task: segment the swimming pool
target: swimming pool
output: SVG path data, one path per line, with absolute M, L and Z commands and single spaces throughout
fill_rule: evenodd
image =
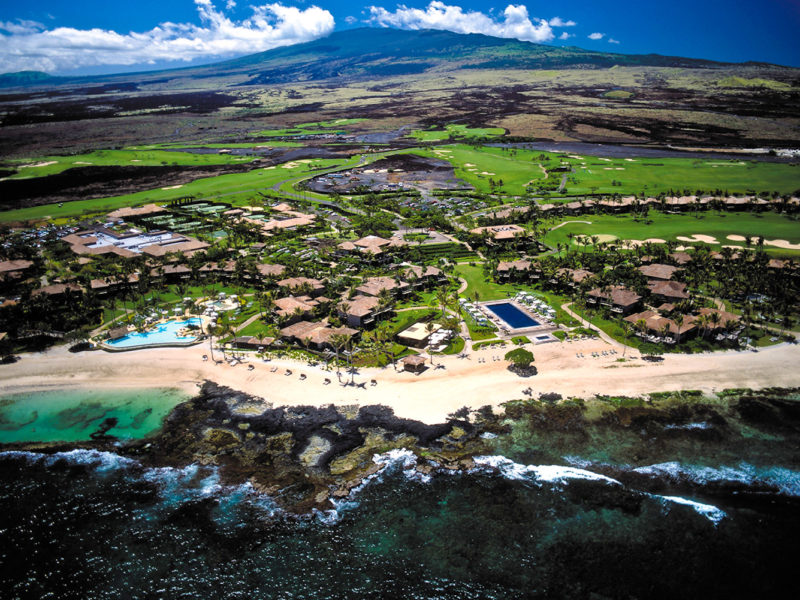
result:
M 523 312 L 511 303 L 507 302 L 489 305 L 485 306 L 488 309 L 508 324 L 511 328 L 515 329 L 532 327 L 540 325 L 540 323 Z
M 182 329 L 190 325 L 201 327 L 201 319 L 194 317 L 187 319 L 170 321 L 157 325 L 155 329 L 147 332 L 132 332 L 125 336 L 112 341 L 109 340 L 104 343 L 113 348 L 126 348 L 126 349 L 156 345 L 193 342 L 198 339 L 198 335 L 181 336 L 177 333 Z

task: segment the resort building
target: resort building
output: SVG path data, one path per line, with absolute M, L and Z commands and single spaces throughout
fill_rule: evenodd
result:
M 431 266 L 422 267 L 413 265 L 410 265 L 400 271 L 400 274 L 405 277 L 414 288 L 421 288 L 444 284 L 447 282 L 447 277 L 441 269 Z
M 383 306 L 381 300 L 375 296 L 358 295 L 351 299 L 345 299 L 340 302 L 337 307 L 337 312 L 340 318 L 347 322 L 350 327 L 366 327 L 372 325 L 384 315 L 388 314 L 392 310 L 387 306 Z
M 373 235 L 370 235 L 354 241 L 345 241 L 337 245 L 338 251 L 342 254 L 346 254 L 359 253 L 374 257 L 382 255 L 387 249 L 407 246 L 407 242 L 398 237 L 394 236 L 388 239 Z
M 685 316 L 679 327 L 677 322 L 673 320 L 662 316 L 656 311 L 649 310 L 639 313 L 633 314 L 624 318 L 625 321 L 636 327 L 639 334 L 653 338 L 649 341 L 665 341 L 669 343 L 673 343 L 697 333 L 697 328 L 696 319 L 691 316 Z M 644 323 L 644 331 L 639 331 L 638 327 L 640 323 Z
M 406 295 L 412 291 L 411 286 L 406 282 L 397 280 L 391 277 L 375 277 L 367 278 L 360 286 L 356 287 L 356 291 L 364 295 L 373 296 L 378 296 L 384 291 L 390 292 L 393 296 L 398 297 Z
M 513 224 L 507 224 L 505 225 L 496 225 L 476 228 L 469 231 L 471 233 L 477 235 L 488 234 L 490 238 L 496 242 L 502 242 L 517 239 L 525 235 L 525 229 L 519 225 Z
M 23 277 L 29 269 L 33 266 L 34 262 L 27 260 L 8 260 L 0 262 L 0 281 L 9 281 L 19 279 Z
M 678 267 L 666 264 L 652 263 L 654 264 L 645 265 L 638 268 L 638 269 L 647 279 L 666 281 L 671 280 L 676 271 L 680 270 Z
M 538 279 L 541 273 L 537 266 L 529 260 L 521 259 L 514 261 L 503 261 L 499 262 L 496 271 L 498 280 L 502 281 L 515 280 L 522 278 L 531 279 Z
M 177 234 L 167 231 L 155 231 L 146 233 L 136 229 L 130 229 L 122 233 L 105 227 L 97 227 L 90 229 L 69 234 L 60 239 L 70 245 L 72 251 L 78 254 L 88 254 L 92 255 L 112 253 L 122 257 L 127 258 L 142 254 L 153 256 L 163 256 L 171 252 L 182 252 L 185 256 L 190 256 L 200 250 L 207 248 L 208 244 L 187 236 Z
M 674 303 L 689 299 L 690 295 L 686 290 L 686 283 L 675 281 L 652 281 L 648 283 L 648 288 L 654 299 L 664 302 Z
M 599 287 L 588 292 L 587 297 L 587 304 L 590 305 L 609 307 L 612 312 L 623 315 L 627 315 L 634 311 L 640 304 L 641 297 L 633 291 L 621 286 L 612 286 L 605 290 Z
M 314 299 L 309 296 L 289 296 L 280 298 L 274 300 L 275 311 L 280 318 L 288 320 L 300 320 L 309 317 L 320 304 L 318 300 Z
M 428 332 L 427 323 L 422 322 L 418 322 L 396 335 L 398 343 L 417 348 L 424 348 L 428 345 L 431 335 L 441 329 L 440 324 L 433 324 L 431 331 Z
M 312 297 L 321 295 L 324 291 L 325 287 L 322 281 L 316 279 L 304 277 L 293 277 L 276 282 L 282 290 L 287 290 L 293 294 L 298 293 L 302 295 L 308 295 Z
M 285 340 L 319 350 L 329 349 L 333 349 L 332 339 L 334 335 L 342 335 L 350 339 L 354 339 L 359 335 L 359 331 L 355 329 L 347 327 L 341 327 L 333 328 L 328 325 L 327 321 L 314 322 L 306 321 L 301 321 L 280 330 L 281 336 Z

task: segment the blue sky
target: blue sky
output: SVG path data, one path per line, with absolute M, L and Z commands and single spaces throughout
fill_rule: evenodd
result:
M 763 0 L 759 3 L 730 0 L 673 0 L 666 2 L 619 0 L 604 3 L 597 0 L 562 0 L 558 2 L 500 2 L 465 0 L 406 1 L 402 4 L 370 0 L 364 2 L 275 0 L 272 4 L 259 0 L 135 0 L 115 4 L 104 0 L 42 0 L 29 3 L 0 2 L 0 71 L 41 70 L 56 74 L 108 73 L 205 63 L 315 39 L 333 31 L 370 25 L 413 29 L 432 28 L 481 33 L 556 45 L 568 45 L 626 53 L 655 53 L 737 62 L 750 60 L 800 66 L 800 0 Z

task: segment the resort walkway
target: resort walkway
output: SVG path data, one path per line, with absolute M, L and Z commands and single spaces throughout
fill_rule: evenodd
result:
M 573 303 L 562 304 L 561 308 L 570 316 L 579 321 L 581 325 L 597 332 L 600 338 L 607 343 L 615 347 L 623 350 L 632 352 L 636 350 L 635 348 L 626 345 L 616 340 L 588 321 L 574 312 L 569 308 Z

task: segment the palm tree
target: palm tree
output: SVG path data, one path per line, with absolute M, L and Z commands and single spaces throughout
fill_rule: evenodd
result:
M 342 334 L 333 334 L 330 338 L 330 343 L 334 348 L 336 355 L 337 376 L 340 374 L 339 353 L 349 340 L 349 336 Z
M 680 314 L 675 315 L 673 319 L 677 327 L 676 334 L 676 344 L 680 343 L 681 329 L 684 322 L 684 315 L 679 313 Z
M 213 353 L 213 338 L 219 331 L 218 327 L 215 322 L 209 322 L 206 327 L 206 332 L 209 337 L 209 347 L 212 361 L 215 361 Z
M 431 360 L 431 364 L 434 364 L 433 360 L 432 341 L 432 334 L 436 329 L 436 323 L 433 321 L 429 321 L 425 326 L 426 331 L 429 335 L 428 340 L 428 349 Z

